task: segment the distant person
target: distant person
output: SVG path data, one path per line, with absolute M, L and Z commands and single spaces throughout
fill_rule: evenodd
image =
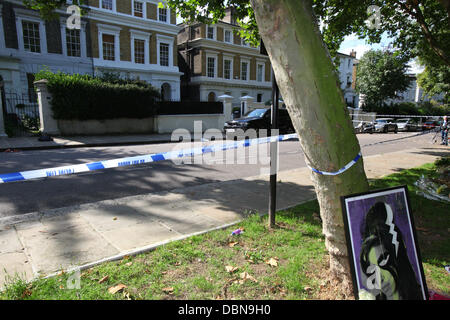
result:
M 444 116 L 444 120 L 440 127 L 441 131 L 442 141 L 441 145 L 445 145 L 448 146 L 448 132 L 449 128 L 448 123 L 447 116 Z
M 416 279 L 414 270 L 408 257 L 402 234 L 400 230 L 394 223 L 393 218 L 394 214 L 390 205 L 383 202 L 378 202 L 371 207 L 366 216 L 362 231 L 363 241 L 360 256 L 360 263 L 362 274 L 362 279 L 366 290 L 362 289 L 359 293 L 360 299 L 377 300 L 419 300 L 423 299 L 421 291 L 421 287 Z

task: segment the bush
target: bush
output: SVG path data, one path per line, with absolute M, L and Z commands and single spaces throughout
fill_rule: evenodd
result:
M 381 106 L 369 105 L 363 105 L 362 109 L 366 112 L 375 112 L 379 114 L 386 115 L 398 115 L 435 116 L 442 116 L 450 113 L 450 108 L 445 105 L 438 105 L 428 102 L 424 102 L 417 104 L 409 102 L 403 102 L 401 103 L 393 104 L 389 105 L 385 104 Z
M 126 79 L 109 79 L 76 74 L 72 75 L 59 72 L 55 74 L 47 70 L 43 70 L 35 76 L 36 80 L 44 79 L 48 80 L 48 87 L 49 91 L 52 95 L 52 108 L 55 119 L 68 120 L 98 120 L 122 118 L 142 118 L 154 116 L 157 108 L 156 102 L 159 98 L 159 92 L 149 84 L 143 81 Z

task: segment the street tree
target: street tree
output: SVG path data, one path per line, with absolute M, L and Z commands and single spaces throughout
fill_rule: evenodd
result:
M 168 0 L 168 5 L 177 10 L 182 18 L 191 22 L 197 21 L 213 23 L 223 18 L 227 7 L 233 6 L 239 22 L 243 30 L 241 34 L 250 44 L 259 45 L 259 38 L 263 40 L 269 56 L 279 88 L 297 133 L 307 161 L 312 168 L 328 172 L 336 172 L 357 156 L 360 149 L 340 86 L 338 76 L 330 55 L 320 33 L 319 25 L 313 10 L 312 1 L 284 0 L 231 0 L 227 1 L 191 0 Z M 367 191 L 368 185 L 362 159 L 347 171 L 339 175 L 324 175 L 311 173 L 320 207 L 320 211 L 327 248 L 330 255 L 330 269 L 333 275 L 340 279 L 350 288 L 350 274 L 340 196 Z
M 390 1 L 378 0 L 313 0 L 316 14 L 320 17 L 323 23 L 324 40 L 332 52 L 336 52 L 346 36 L 353 34 L 367 40 L 369 44 L 380 43 L 382 36 L 386 35 L 393 40 L 393 46 L 409 58 L 421 57 L 422 63 L 429 66 L 444 65 L 450 67 L 450 16 L 449 9 L 450 5 L 448 0 L 394 0 Z
M 312 0 L 225 0 L 221 1 L 193 0 L 168 0 L 168 5 L 179 10 L 180 15 L 194 22 L 208 17 L 215 21 L 223 17 L 225 8 L 231 6 L 235 7 L 241 22 L 248 26 L 249 42 L 257 42 L 258 36 L 262 38 L 269 55 L 277 82 L 297 133 L 307 161 L 311 167 L 327 172 L 336 172 L 356 157 L 360 151 L 360 146 L 353 129 L 336 71 L 329 53 L 322 39 L 318 23 L 313 11 Z M 327 249 L 330 255 L 330 268 L 333 274 L 350 288 L 350 272 L 340 199 L 344 195 L 367 191 L 369 187 L 361 158 L 356 164 L 342 174 L 336 175 L 323 175 L 311 172 L 319 203 Z
M 406 74 L 409 67 L 406 58 L 394 52 L 379 50 L 370 50 L 364 54 L 358 65 L 356 89 L 358 93 L 364 95 L 364 104 L 367 106 L 373 106 L 380 107 L 385 100 L 390 98 L 392 99 L 399 98 L 398 93 L 403 92 L 411 85 L 411 78 Z
M 418 77 L 418 83 L 419 85 L 429 97 L 434 97 L 432 96 L 443 94 L 442 102 L 446 104 L 450 104 L 450 67 L 444 66 L 433 68 L 427 66 L 424 70 Z

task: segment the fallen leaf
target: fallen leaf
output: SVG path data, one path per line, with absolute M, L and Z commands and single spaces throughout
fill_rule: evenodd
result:
M 167 294 L 173 294 L 174 288 L 172 287 L 167 287 L 165 288 L 164 288 L 161 290 Z
M 127 288 L 127 286 L 123 284 L 120 284 L 109 288 L 108 291 L 108 292 L 112 294 L 116 294 L 116 293 L 121 291 L 126 288 Z
M 124 265 L 128 266 L 131 266 L 132 264 L 132 262 L 129 262 Z
M 246 261 L 252 264 L 256 264 L 255 263 L 252 259 L 247 259 Z
M 225 269 L 227 272 L 232 273 L 238 270 L 240 268 L 231 266 L 226 266 Z
M 312 288 L 310 287 L 304 287 L 304 289 L 307 293 L 308 292 L 312 291 Z
M 278 260 L 273 258 L 269 259 L 267 262 L 266 260 L 266 264 L 267 264 L 273 267 L 277 267 L 278 265 Z
M 233 247 L 239 244 L 238 242 L 231 242 L 227 245 L 230 247 Z
M 244 272 L 240 274 L 240 277 L 243 281 L 250 280 L 256 283 L 258 282 L 255 278 L 246 272 Z
M 109 275 L 105 276 L 103 278 L 98 281 L 99 284 L 103 283 L 109 279 Z

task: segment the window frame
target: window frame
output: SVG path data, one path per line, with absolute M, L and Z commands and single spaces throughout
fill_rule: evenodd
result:
M 234 76 L 234 56 L 224 54 L 223 57 L 223 79 L 228 80 L 233 80 Z M 226 60 L 230 61 L 230 78 L 225 78 L 225 62 Z
M 86 27 L 87 23 L 84 21 L 81 22 L 81 26 L 80 33 L 81 56 L 80 57 L 70 56 L 68 55 L 67 40 L 66 35 L 67 37 L 66 30 L 71 30 L 66 27 L 66 20 L 65 18 L 61 18 L 60 23 L 61 29 L 62 51 L 64 56 L 70 58 L 87 58 L 87 52 L 86 31 Z
M 113 34 L 108 33 L 104 32 L 106 33 L 102 33 L 102 39 L 101 37 L 102 45 L 102 50 L 101 52 L 102 56 L 102 60 L 107 61 L 117 61 L 116 46 L 115 35 Z M 113 47 L 111 51 L 112 57 L 114 59 L 108 59 L 104 58 L 108 55 L 105 54 L 108 52 L 108 48 L 105 45 L 104 37 L 106 36 L 109 36 L 113 38 L 114 41 L 112 43 L 108 43 L 108 44 L 112 44 Z
M 172 37 L 157 34 L 157 39 L 157 65 L 158 65 L 165 68 L 169 67 L 173 67 L 173 62 L 174 48 L 173 50 L 174 42 L 174 38 Z M 161 60 L 160 43 L 168 44 L 169 48 L 168 59 L 168 66 L 163 66 L 160 64 Z
M 240 80 L 243 81 L 249 81 L 250 77 L 249 71 L 250 67 L 250 61 L 246 59 L 241 59 L 240 64 Z M 246 63 L 247 65 L 245 75 L 246 73 L 246 79 L 243 79 L 243 63 Z
M 257 94 L 257 101 L 255 102 L 259 103 L 262 103 L 263 101 L 264 94 L 260 92 L 258 93 Z M 261 97 L 261 99 L 258 98 Z M 262 101 L 259 101 L 260 100 Z
M 140 18 L 144 19 L 147 15 L 146 10 L 146 2 L 141 0 L 132 0 L 132 13 L 133 17 Z M 137 3 L 141 3 L 142 5 L 142 16 L 136 16 L 136 11 L 135 4 Z
M 256 65 L 256 81 L 259 82 L 264 82 L 265 80 L 265 63 L 261 62 L 257 62 Z M 262 66 L 262 69 L 261 80 L 259 80 L 259 67 Z
M 233 44 L 234 39 L 233 38 L 233 31 L 229 29 L 224 29 L 224 42 L 227 43 Z M 230 34 L 230 41 L 226 41 L 226 36 L 225 36 L 228 31 Z
M 157 13 L 156 11 L 157 17 L 157 21 L 161 23 L 171 24 L 171 11 L 169 7 L 161 8 L 157 7 Z M 165 21 L 160 19 L 160 10 L 166 10 L 166 19 Z
M 168 43 L 164 42 L 160 42 L 158 47 L 159 53 L 159 61 L 158 61 L 160 66 L 165 67 L 170 67 L 170 45 Z M 167 65 L 161 63 L 163 58 L 161 48 L 162 45 L 167 46 Z
M 217 55 L 207 54 L 206 59 L 206 77 L 208 78 L 217 78 L 217 72 L 218 60 Z M 211 58 L 214 62 L 214 65 L 213 76 L 211 77 L 209 71 L 210 73 L 210 69 L 209 62 Z
M 131 52 L 132 63 L 142 65 L 150 64 L 150 41 L 151 33 L 149 33 L 141 31 L 134 30 L 130 30 Z M 137 63 L 136 60 L 135 44 L 135 40 L 139 40 L 144 41 L 144 63 Z
M 250 44 L 246 42 L 244 38 L 241 38 L 241 45 L 245 47 L 250 47 Z
M 116 0 L 99 0 L 99 8 L 102 10 L 109 12 L 116 12 L 116 8 L 117 8 L 116 4 Z M 103 2 L 105 1 L 111 1 L 111 5 L 112 7 L 113 8 L 109 9 L 103 7 Z
M 47 47 L 46 31 L 45 24 L 38 16 L 25 14 L 18 10 L 15 10 L 16 18 L 16 27 L 18 39 L 19 50 L 27 53 L 36 55 L 43 54 L 48 54 Z M 23 21 L 25 21 L 39 24 L 40 48 L 40 52 L 32 52 L 25 49 L 25 44 L 23 34 Z
M 66 28 L 65 31 L 65 41 L 63 44 L 65 47 L 65 55 L 69 57 L 76 57 L 81 58 L 82 56 L 82 43 L 81 38 L 82 30 L 80 29 L 70 29 Z M 69 54 L 70 49 L 68 40 L 70 39 L 72 40 L 73 39 L 72 35 L 69 34 L 73 32 L 78 32 L 78 43 L 74 43 L 80 48 L 76 48 L 79 50 L 79 55 L 73 55 Z
M 103 61 L 112 61 L 119 62 L 120 60 L 120 36 L 121 28 L 119 27 L 107 25 L 99 24 L 97 25 L 98 29 L 98 37 L 99 59 Z M 114 42 L 115 48 L 114 49 L 115 55 L 115 60 L 105 60 L 103 54 L 103 34 L 112 35 L 113 35 L 115 40 Z
M 210 25 L 206 25 L 206 39 L 211 40 L 216 40 L 217 38 L 217 31 L 216 26 Z M 209 30 L 212 29 L 213 33 L 213 37 L 211 39 L 209 36 Z
M 21 36 L 23 41 L 24 51 L 31 53 L 40 54 L 42 53 L 42 47 L 41 43 L 42 41 L 42 37 L 40 31 L 40 23 L 33 21 L 28 20 L 26 19 L 22 19 L 21 23 L 22 27 L 22 32 Z M 29 36 L 30 35 L 25 36 L 25 32 L 26 30 L 25 25 L 29 25 L 33 26 L 32 30 L 33 34 L 33 36 L 37 34 L 38 38 L 33 37 L 33 38 Z M 30 41 L 26 41 L 26 37 L 28 40 L 33 39 L 34 41 L 33 45 Z M 33 49 L 34 49 L 39 51 L 33 51 Z M 29 47 L 27 50 L 27 46 Z M 35 43 L 38 42 L 38 44 Z
M 228 58 L 224 58 L 223 61 L 223 68 L 224 66 L 223 74 L 223 78 L 227 80 L 232 80 L 233 78 L 233 60 Z M 226 65 L 225 61 L 230 62 L 229 71 L 229 77 L 226 77 Z
M 2 15 L 0 15 L 0 49 L 4 49 L 6 48 L 5 35 L 3 27 L 3 24 Z M 4 5 L 0 4 L 0 12 L 2 12 L 3 6 Z

